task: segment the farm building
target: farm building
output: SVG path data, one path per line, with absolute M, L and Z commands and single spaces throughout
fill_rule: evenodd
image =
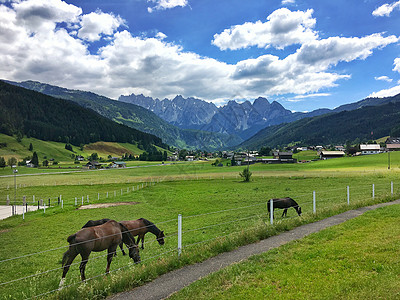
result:
M 360 148 L 361 154 L 365 155 L 368 154 L 377 154 L 382 152 L 379 144 L 360 144 Z
M 264 163 L 274 164 L 285 163 L 295 163 L 298 161 L 292 157 L 293 153 L 292 152 L 288 152 L 274 151 L 273 154 L 274 159 L 261 159 L 257 160 L 260 161 Z
M 391 137 L 386 140 L 386 147 L 388 151 L 400 151 L 400 138 Z
M 345 152 L 343 151 L 331 151 L 323 150 L 324 151 L 320 151 L 319 155 L 321 160 L 322 159 L 327 159 L 343 157 L 345 156 Z
M 88 162 L 85 166 L 86 168 L 91 169 L 99 169 L 101 168 L 101 164 L 99 162 L 95 161 L 92 161 Z
M 111 168 L 126 168 L 126 163 L 124 162 L 114 162 L 116 161 L 112 162 L 109 166 Z

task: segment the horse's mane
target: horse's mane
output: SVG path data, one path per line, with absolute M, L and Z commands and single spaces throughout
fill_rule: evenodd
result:
M 134 242 L 132 243 L 136 244 L 135 239 L 131 233 L 128 228 L 121 223 L 119 223 L 120 227 L 121 227 L 122 231 L 123 242 L 126 244 L 128 244 L 128 242 L 126 238 L 130 239 L 130 242 Z
M 155 224 L 148 220 L 143 218 L 138 219 L 141 220 L 151 233 L 152 233 L 158 236 L 158 235 L 161 230 L 157 228 Z

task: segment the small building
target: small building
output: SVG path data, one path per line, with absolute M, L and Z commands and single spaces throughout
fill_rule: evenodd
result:
M 126 168 L 126 164 L 127 163 L 123 162 L 117 161 L 119 162 L 114 161 L 108 166 L 111 168 Z
M 382 152 L 379 144 L 360 144 L 360 150 L 362 155 L 373 154 L 377 154 Z
M 319 152 L 320 159 L 326 160 L 325 159 L 337 158 L 346 156 L 344 151 L 330 151 L 324 150 Z
M 186 156 L 185 159 L 187 161 L 194 161 L 195 160 L 195 156 Z
M 26 167 L 30 167 L 31 168 L 36 167 L 32 164 L 31 160 L 27 160 L 26 163 L 25 161 Z
M 74 158 L 78 161 L 83 161 L 84 159 L 85 158 L 81 155 L 78 155 Z
M 273 159 L 267 159 L 263 160 L 263 163 L 295 163 L 298 161 L 292 157 L 293 153 L 292 152 L 284 151 L 274 151 L 273 154 Z
M 88 162 L 85 166 L 86 168 L 91 169 L 99 169 L 101 168 L 101 164 L 99 162 L 95 161 L 92 161 Z
M 400 151 L 400 138 L 395 137 L 391 137 L 386 140 L 386 149 L 389 151 Z

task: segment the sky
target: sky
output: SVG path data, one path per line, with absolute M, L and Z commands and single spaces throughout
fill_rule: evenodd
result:
M 197 98 L 212 102 L 219 106 L 230 100 L 244 101 L 264 97 L 271 101 L 277 101 L 291 111 L 310 111 L 320 108 L 332 108 L 369 97 L 391 96 L 400 93 L 400 1 L 386 0 L 153 0 L 10 0 L 0 0 L 0 78 L 15 81 L 33 80 L 68 88 L 89 91 L 115 99 L 121 95 L 140 94 L 161 99 L 171 99 L 178 95 Z

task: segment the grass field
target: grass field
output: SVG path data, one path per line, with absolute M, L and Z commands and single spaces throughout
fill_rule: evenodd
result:
M 112 218 L 118 220 L 130 220 L 142 217 L 149 219 L 166 233 L 166 245 L 160 247 L 150 233 L 146 237 L 145 249 L 141 253 L 143 263 L 139 265 L 128 265 L 130 259 L 119 254 L 113 261 L 111 268 L 116 273 L 106 277 L 102 275 L 106 266 L 104 253 L 94 253 L 86 268 L 88 278 L 96 277 L 85 285 L 80 285 L 78 265 L 73 266 L 67 276 L 67 285 L 73 285 L 59 292 L 54 291 L 48 295 L 59 299 L 91 299 L 98 298 L 139 285 L 161 274 L 184 265 L 200 261 L 217 254 L 302 224 L 316 220 L 357 206 L 391 199 L 390 182 L 394 181 L 394 194 L 399 195 L 400 156 L 393 152 L 391 169 L 387 170 L 387 157 L 383 155 L 350 158 L 291 165 L 251 165 L 250 169 L 253 173 L 253 180 L 245 184 L 238 175 L 243 167 L 212 167 L 211 162 L 174 164 L 157 166 L 149 164 L 127 169 L 21 176 L 17 178 L 17 196 L 20 200 L 24 194 L 29 201 L 35 195 L 35 200 L 51 198 L 52 204 L 60 194 L 65 204 L 63 209 L 58 206 L 26 214 L 24 221 L 20 215 L 0 221 L 0 297 L 6 299 L 27 298 L 56 290 L 61 276 L 60 262 L 67 245 L 66 238 L 77 231 L 90 219 Z M 278 216 L 274 227 L 269 226 L 265 205 L 268 198 L 289 196 L 297 200 L 302 207 L 304 214 L 301 218 L 296 217 L 294 210 L 289 210 L 288 218 L 283 220 Z M 78 210 L 74 202 L 75 197 L 86 200 L 89 194 L 90 203 L 123 202 L 137 202 L 134 205 Z M 7 194 L 13 197 L 14 177 L 0 177 L 0 201 L 4 201 Z M 177 259 L 177 214 L 183 214 L 183 251 L 181 259 Z M 317 215 L 312 214 L 312 191 L 317 194 Z M 351 205 L 347 206 L 346 186 L 350 187 Z M 372 200 L 372 184 L 374 184 L 376 198 Z
M 400 246 L 400 205 L 395 205 L 366 213 L 362 216 L 342 224 L 311 235 L 301 240 L 280 247 L 258 256 L 254 256 L 242 263 L 231 266 L 198 281 L 174 295 L 170 299 L 349 299 L 400 299 L 400 288 L 398 284 L 398 279 L 400 272 L 400 260 L 398 256 L 398 250 Z

